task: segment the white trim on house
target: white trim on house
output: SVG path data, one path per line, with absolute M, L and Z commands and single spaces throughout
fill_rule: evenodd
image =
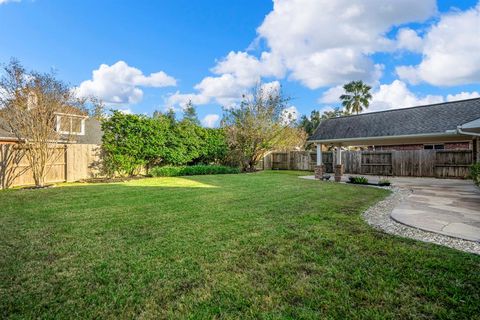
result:
M 368 137 L 346 138 L 331 139 L 319 140 L 309 140 L 308 142 L 314 143 L 329 144 L 334 144 L 346 142 L 370 141 L 387 140 L 392 140 L 416 138 L 447 138 L 460 137 L 455 131 L 453 132 L 437 133 L 423 134 L 403 135 L 381 136 Z
M 72 114 L 58 113 L 56 113 L 56 131 L 61 134 L 70 135 L 75 135 L 84 136 L 85 134 L 85 120 L 89 117 Z M 72 130 L 68 131 L 61 131 L 61 124 L 62 118 L 66 118 L 69 119 L 70 123 L 70 130 L 72 127 L 72 122 L 73 118 L 80 118 L 81 123 L 80 126 L 81 127 L 80 132 L 73 132 Z
M 475 120 L 474 120 L 470 122 L 463 124 L 460 126 L 458 126 L 462 129 L 476 129 L 480 128 L 480 118 Z

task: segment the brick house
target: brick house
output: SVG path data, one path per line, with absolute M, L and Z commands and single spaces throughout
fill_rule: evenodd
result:
M 355 146 L 377 151 L 390 150 L 471 150 L 473 154 L 473 161 L 480 162 L 480 98 L 398 109 L 332 118 L 321 122 L 313 135 L 307 141 L 317 145 L 317 167 L 322 165 L 321 146 L 332 146 L 336 147 L 339 170 L 341 170 L 341 157 L 342 147 Z

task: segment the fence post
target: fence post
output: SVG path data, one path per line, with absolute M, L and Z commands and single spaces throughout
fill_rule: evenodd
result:
M 7 165 L 2 161 L 4 161 L 3 158 L 5 145 L 4 144 L 0 144 L 0 190 L 3 189 L 4 181 L 5 177 L 4 177 L 6 169 L 6 168 L 3 167 Z

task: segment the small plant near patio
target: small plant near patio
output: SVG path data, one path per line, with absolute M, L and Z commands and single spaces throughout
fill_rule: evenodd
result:
M 378 185 L 381 186 L 389 186 L 391 185 L 391 181 L 385 178 L 383 178 L 379 180 Z
M 199 175 L 222 174 L 236 174 L 240 173 L 239 167 L 237 168 L 219 165 L 195 165 L 193 166 L 169 166 L 155 167 L 150 170 L 150 175 L 154 177 L 163 177 L 186 176 Z
M 349 182 L 355 184 L 368 184 L 368 179 L 366 177 L 360 176 L 350 176 L 349 178 Z
M 475 184 L 480 185 L 480 163 L 476 163 L 470 167 L 470 173 L 471 177 L 473 180 Z

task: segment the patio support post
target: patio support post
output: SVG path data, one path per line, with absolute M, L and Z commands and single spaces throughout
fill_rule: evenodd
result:
M 473 151 L 475 155 L 475 159 L 476 163 L 480 163 L 480 137 L 478 137 L 474 140 L 473 147 L 474 145 L 474 149 Z
M 315 179 L 322 179 L 323 175 L 324 175 L 325 169 L 322 158 L 322 145 L 320 144 L 316 144 L 316 153 L 317 157 L 316 164 L 314 169 L 315 173 Z
M 343 168 L 341 156 L 341 146 L 337 146 L 336 149 L 336 157 L 335 176 L 335 180 L 336 182 L 340 182 L 343 174 Z

